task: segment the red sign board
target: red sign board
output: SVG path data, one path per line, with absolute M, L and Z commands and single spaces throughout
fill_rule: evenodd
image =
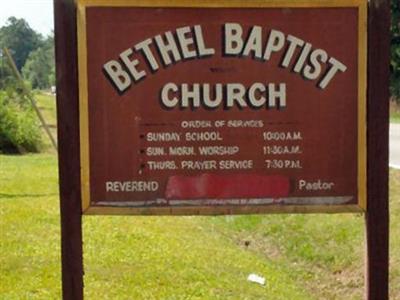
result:
M 198 214 L 276 212 L 323 212 L 364 210 L 366 206 L 366 128 L 366 1 L 326 1 L 307 5 L 296 1 L 246 1 L 241 6 L 227 0 L 217 5 L 169 1 L 88 1 L 78 1 L 78 25 L 81 157 L 83 212 L 90 214 Z

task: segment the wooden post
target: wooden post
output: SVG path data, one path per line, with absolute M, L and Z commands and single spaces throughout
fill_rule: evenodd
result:
M 367 181 L 368 191 L 368 206 L 366 216 L 366 241 L 367 245 L 366 278 L 366 300 L 388 300 L 388 271 L 389 257 L 388 253 L 389 239 L 388 183 L 388 150 L 389 82 L 390 9 L 390 0 L 371 0 L 369 4 L 368 27 L 368 100 L 367 135 L 368 177 Z
M 61 241 L 62 263 L 62 291 L 64 300 L 83 300 L 83 274 L 82 241 L 81 199 L 80 180 L 80 161 L 79 138 L 78 91 L 77 41 L 76 30 L 76 8 L 74 0 L 54 0 L 55 24 L 56 63 L 57 73 L 57 106 L 58 122 L 59 156 L 60 201 L 61 221 Z

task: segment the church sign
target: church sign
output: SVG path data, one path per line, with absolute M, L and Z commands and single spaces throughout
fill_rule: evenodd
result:
M 366 206 L 366 2 L 360 0 L 304 2 L 300 1 L 229 1 L 215 3 L 207 1 L 110 1 L 78 0 L 78 43 L 82 210 L 86 214 L 215 214 L 281 212 L 331 212 L 364 211 Z

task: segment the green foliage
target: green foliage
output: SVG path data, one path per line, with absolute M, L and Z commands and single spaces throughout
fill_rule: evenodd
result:
M 15 100 L 14 94 L 8 95 L 4 92 L 0 92 L 0 152 L 23 152 L 27 151 L 32 152 L 38 152 L 42 143 L 40 128 L 35 114 L 31 107 L 21 100 Z
M 400 7 L 399 0 L 392 0 L 391 3 L 391 53 L 390 70 L 391 70 L 390 87 L 391 95 L 397 103 L 400 103 Z
M 17 67 L 23 74 L 33 88 L 43 89 L 55 84 L 55 68 L 54 45 L 54 38 L 51 36 L 44 40 L 42 36 L 29 27 L 28 23 L 23 19 L 17 19 L 14 17 L 10 17 L 6 26 L 0 27 L 0 48 L 5 47 L 9 49 Z M 5 57 L 0 51 L 0 89 L 6 89 L 11 85 L 15 87 L 15 80 Z
M 43 46 L 31 52 L 22 70 L 24 78 L 28 80 L 31 84 L 33 89 L 43 89 L 48 88 L 52 85 L 54 85 L 55 79 L 55 69 L 54 46 L 54 39 L 50 36 L 45 42 Z
M 23 19 L 18 19 L 14 17 L 10 17 L 8 20 L 6 25 L 0 28 L 0 48 L 7 47 L 10 51 L 15 61 L 18 70 L 21 70 L 27 58 L 31 52 L 39 47 L 43 44 L 42 40 L 42 36 L 30 28 L 29 24 Z
M 56 85 L 56 81 L 55 54 L 54 35 L 54 33 L 52 33 L 52 35 L 47 38 L 45 42 L 45 46 L 48 50 L 48 58 L 50 62 L 50 70 L 48 76 L 49 86 L 54 86 Z
M 0 49 L 0 90 L 4 90 L 8 87 L 15 84 L 15 80 L 13 80 L 12 72 L 10 68 L 8 62 L 7 64 L 6 58 L 2 51 L 2 49 Z

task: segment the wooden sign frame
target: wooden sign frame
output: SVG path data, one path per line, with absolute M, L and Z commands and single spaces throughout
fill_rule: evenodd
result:
M 288 8 L 356 8 L 358 12 L 358 60 L 357 65 L 358 109 L 357 116 L 358 134 L 358 158 L 357 165 L 358 195 L 356 204 L 299 204 L 237 205 L 191 206 L 132 206 L 122 203 L 103 205 L 97 205 L 91 201 L 91 194 L 89 128 L 88 62 L 86 9 L 92 7 L 110 7 L 110 1 L 104 0 L 77 0 L 77 17 L 79 100 L 81 176 L 82 208 L 84 214 L 97 215 L 107 214 L 112 215 L 126 214 L 139 215 L 143 214 L 162 215 L 197 215 L 271 213 L 307 213 L 328 212 L 332 213 L 343 212 L 364 212 L 367 206 L 366 175 L 366 110 L 367 50 L 367 32 L 366 28 L 367 12 L 366 0 L 347 0 L 343 1 L 329 0 L 314 2 L 309 2 L 289 0 L 279 1 L 218 1 L 214 2 L 206 1 L 180 1 L 122 0 L 112 1 L 111 7 L 161 7 L 172 8 L 176 7 L 205 8 L 217 7 L 222 8 L 275 8 L 279 7 Z
M 367 146 L 366 153 L 367 169 L 366 176 L 367 186 L 366 237 L 367 256 L 366 265 L 366 300 L 388 300 L 388 241 L 389 237 L 388 208 L 388 110 L 389 47 L 390 2 L 386 0 L 370 0 L 368 6 L 368 20 L 367 109 Z M 77 28 L 77 5 L 75 0 L 54 0 L 57 79 L 57 104 L 59 147 L 59 165 L 62 248 L 62 283 L 64 299 L 83 299 L 82 227 L 81 182 L 81 159 L 79 122 L 79 90 Z M 228 1 L 170 1 L 171 6 L 178 5 L 198 6 L 205 5 L 212 7 L 220 6 Z M 250 2 L 240 1 L 229 1 L 229 6 L 264 5 L 264 1 L 259 0 Z M 297 1 L 299 7 L 306 7 L 315 2 L 307 1 Z M 319 1 L 340 7 L 342 1 Z M 151 1 L 154 6 L 166 3 L 163 1 Z M 286 2 L 272 1 L 279 6 Z M 150 1 L 141 1 L 149 6 Z M 115 3 L 121 3 L 126 1 L 115 1 Z

